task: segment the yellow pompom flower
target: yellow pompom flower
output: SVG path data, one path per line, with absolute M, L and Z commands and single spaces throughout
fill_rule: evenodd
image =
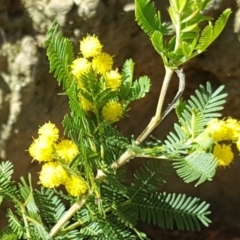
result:
M 78 58 L 74 60 L 71 66 L 71 68 L 73 75 L 77 78 L 78 78 L 82 75 L 81 74 L 85 73 L 89 71 L 91 67 L 91 64 L 87 59 L 83 58 Z
M 74 175 L 70 175 L 66 180 L 65 183 L 65 187 L 68 193 L 71 195 L 76 197 L 85 194 L 88 189 L 88 187 L 85 181 L 80 177 Z
M 67 180 L 68 175 L 65 169 L 59 164 L 58 164 L 55 169 L 55 176 L 60 184 L 65 184 L 66 178 Z
M 110 122 L 114 122 L 119 121 L 123 114 L 123 109 L 120 103 L 119 103 L 115 101 L 110 101 L 104 106 L 102 110 L 102 114 L 105 120 Z
M 228 133 L 229 135 L 228 129 L 224 121 L 222 120 L 216 119 L 211 119 L 207 125 L 206 130 L 210 135 L 216 142 L 224 140 L 227 140 Z
M 58 139 L 59 135 L 59 131 L 55 124 L 54 124 L 50 122 L 47 123 L 46 123 L 41 127 L 40 128 L 39 127 L 38 134 L 43 137 L 49 138 L 54 142 L 56 142 Z
M 39 183 L 43 185 L 43 186 L 47 188 L 51 188 L 58 187 L 61 183 L 61 181 L 59 181 L 59 177 L 57 177 L 56 172 L 56 168 L 58 165 L 58 163 L 54 162 L 50 162 L 45 164 L 44 164 L 40 173 L 39 180 L 40 180 Z
M 236 143 L 236 145 L 239 152 L 240 150 L 240 139 L 239 137 Z
M 228 166 L 233 160 L 234 155 L 233 153 L 230 145 L 222 144 L 216 144 L 214 147 L 213 155 L 217 158 L 218 162 L 218 166 Z
M 111 56 L 109 54 L 105 53 L 101 53 L 101 54 L 94 57 L 92 61 L 92 65 L 93 69 L 96 73 L 103 74 L 111 70 L 113 64 L 113 60 Z
M 94 57 L 98 55 L 102 52 L 102 47 L 103 47 L 98 38 L 99 37 L 93 36 L 87 36 L 81 41 L 80 42 L 80 50 L 83 56 L 87 58 L 92 57 Z
M 83 110 L 85 111 L 89 111 L 93 110 L 93 104 L 85 98 L 80 94 L 79 95 L 80 103 Z
M 56 152 L 57 155 L 66 162 L 68 162 L 72 161 L 75 156 L 79 153 L 79 151 L 75 143 L 70 140 L 63 140 L 55 146 L 57 147 L 55 148 Z
M 121 85 L 122 81 L 122 77 L 120 73 L 116 70 L 111 70 L 111 71 L 106 73 L 106 85 L 107 87 L 112 89 L 114 91 L 118 90 L 118 89 Z
M 49 138 L 43 137 L 45 136 L 40 136 L 39 138 L 35 139 L 34 140 L 32 144 L 30 145 L 29 149 L 29 153 L 31 157 L 36 160 L 46 162 L 51 161 L 53 158 L 53 150 L 54 142 Z
M 216 142 L 221 141 L 227 140 L 230 141 L 236 141 L 240 136 L 240 125 L 238 121 L 235 119 L 229 118 L 225 120 L 213 119 L 207 124 L 207 126 L 206 131 L 211 134 L 210 135 Z
M 240 136 L 240 125 L 238 120 L 232 118 L 228 118 L 225 122 L 226 126 L 228 129 L 228 139 L 233 140 L 231 141 L 236 141 Z

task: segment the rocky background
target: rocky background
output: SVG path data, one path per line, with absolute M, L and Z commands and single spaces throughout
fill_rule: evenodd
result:
M 164 69 L 161 60 L 152 47 L 148 38 L 137 26 L 134 19 L 134 4 L 132 0 L 10 0 L 0 0 L 0 160 L 9 160 L 13 162 L 15 167 L 14 179 L 24 176 L 30 171 L 33 175 L 33 181 L 37 183 L 39 167 L 37 163 L 31 163 L 31 159 L 26 150 L 37 133 L 38 127 L 48 121 L 56 123 L 60 129 L 63 116 L 68 112 L 67 98 L 58 95 L 62 90 L 49 72 L 49 67 L 44 46 L 45 35 L 53 20 L 57 20 L 62 28 L 64 35 L 72 39 L 77 51 L 79 40 L 88 33 L 93 33 L 99 36 L 105 47 L 105 51 L 115 56 L 115 65 L 120 69 L 125 59 L 132 58 L 135 62 L 136 76 L 147 75 L 151 77 L 152 81 L 151 91 L 146 98 L 133 104 L 129 113 L 130 118 L 125 119 L 119 123 L 119 128 L 130 137 L 131 133 L 136 136 L 141 132 L 153 115 L 164 73 Z M 191 61 L 183 67 L 187 78 L 187 84 L 184 96 L 187 97 L 200 85 L 210 80 L 214 87 L 224 84 L 229 95 L 223 116 L 230 116 L 240 119 L 240 10 L 235 0 L 212 0 L 207 12 L 217 18 L 223 9 L 230 7 L 233 12 L 225 30 L 218 39 L 207 51 Z M 219 169 L 213 182 L 208 182 L 197 188 L 192 185 L 186 185 L 174 175 L 165 190 L 172 192 L 185 192 L 190 195 L 198 196 L 211 203 L 213 224 L 202 232 L 197 234 L 175 231 L 157 230 L 154 226 L 139 225 L 142 229 L 147 230 L 150 239 L 240 239 L 240 203 L 240 159 L 236 158 L 231 168 Z M 170 130 L 175 119 L 172 113 L 154 133 L 155 136 L 162 138 Z M 168 21 L 167 9 L 169 4 L 167 0 L 155 0 L 157 7 L 161 11 L 163 20 Z M 170 102 L 176 92 L 178 83 L 176 77 L 171 83 L 166 104 Z M 3 208 L 0 213 L 0 228 L 5 225 L 4 219 L 5 213 Z M 128 164 L 131 171 L 141 160 L 137 159 Z

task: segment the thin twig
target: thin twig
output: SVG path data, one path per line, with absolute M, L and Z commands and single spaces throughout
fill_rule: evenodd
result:
M 179 84 L 178 91 L 173 100 L 169 105 L 165 111 L 163 113 L 161 119 L 161 123 L 165 118 L 171 111 L 173 109 L 176 107 L 176 104 L 181 97 L 184 91 L 185 87 L 185 75 L 182 69 L 181 69 L 174 71 L 176 72 L 179 79 Z
M 157 127 L 161 120 L 161 116 L 163 104 L 164 102 L 171 78 L 174 72 L 174 70 L 168 67 L 165 67 L 166 71 L 162 86 L 158 101 L 158 102 L 155 115 L 154 116 L 151 120 L 147 126 L 139 136 L 136 141 L 136 145 L 137 145 L 141 144 L 152 131 Z
M 26 213 L 25 206 L 21 205 L 20 207 L 21 207 L 22 214 L 25 227 L 26 231 L 27 239 L 31 239 L 31 235 L 30 234 L 28 221 L 26 217 Z
M 50 237 L 54 237 L 64 224 L 84 205 L 92 193 L 93 192 L 88 192 L 87 194 L 83 196 L 83 197 L 79 202 L 75 202 L 71 207 L 59 221 L 52 229 L 50 233 Z

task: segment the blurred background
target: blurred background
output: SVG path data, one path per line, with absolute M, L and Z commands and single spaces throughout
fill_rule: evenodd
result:
M 120 69 L 126 58 L 132 58 L 135 63 L 135 76 L 148 75 L 152 81 L 151 91 L 145 98 L 132 104 L 128 116 L 117 125 L 128 136 L 138 136 L 154 114 L 158 96 L 164 74 L 164 69 L 161 59 L 154 50 L 147 36 L 140 30 L 134 19 L 134 0 L 5 0 L 0 0 L 0 161 L 9 160 L 14 163 L 14 177 L 16 181 L 22 176 L 26 177 L 28 172 L 32 173 L 35 184 L 38 180 L 39 165 L 35 162 L 31 163 L 32 160 L 27 151 L 33 137 L 37 136 L 38 127 L 49 120 L 57 125 L 62 131 L 61 122 L 65 114 L 69 112 L 66 96 L 57 95 L 62 92 L 62 88 L 58 86 L 57 82 L 49 72 L 49 66 L 44 46 L 45 34 L 53 21 L 57 20 L 65 36 L 72 40 L 77 54 L 80 39 L 88 33 L 98 35 L 104 46 L 104 50 L 114 56 L 115 67 Z M 207 51 L 183 66 L 187 83 L 184 97 L 188 98 L 200 84 L 210 81 L 214 88 L 224 84 L 228 97 L 223 116 L 231 116 L 240 120 L 240 10 L 236 0 L 212 0 L 206 12 L 210 15 L 217 18 L 224 9 L 230 7 L 233 12 L 223 33 L 210 47 Z M 163 190 L 170 192 L 186 193 L 192 196 L 196 196 L 211 203 L 211 207 L 213 224 L 208 228 L 204 228 L 202 232 L 196 233 L 165 230 L 156 227 L 143 224 L 139 224 L 140 228 L 148 233 L 149 239 L 180 239 L 184 240 L 205 239 L 209 240 L 218 239 L 236 240 L 240 238 L 240 159 L 236 157 L 232 165 L 224 169 L 219 169 L 213 181 L 205 183 L 196 188 L 191 184 L 187 185 L 174 175 Z M 163 139 L 168 132 L 176 119 L 173 112 L 166 119 L 154 132 L 153 136 Z M 169 1 L 165 0 L 155 0 L 156 6 L 161 12 L 163 21 L 169 21 L 167 12 Z M 165 107 L 171 101 L 177 91 L 178 81 L 174 76 L 165 103 Z M 4 203 L 0 210 L 0 229 L 6 225 L 4 218 L 9 203 Z M 134 171 L 142 160 L 137 158 L 128 164 L 130 171 Z

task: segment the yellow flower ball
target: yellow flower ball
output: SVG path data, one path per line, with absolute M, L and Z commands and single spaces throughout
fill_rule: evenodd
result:
M 67 180 L 68 175 L 65 169 L 59 164 L 58 164 L 55 169 L 55 176 L 57 180 L 60 184 L 65 184 L 66 178 Z
M 87 36 L 81 41 L 80 42 L 80 50 L 82 54 L 85 58 L 94 57 L 98 55 L 102 52 L 102 47 L 103 47 L 98 38 L 99 37 L 93 36 Z
M 232 118 L 228 118 L 225 122 L 225 124 L 228 129 L 228 139 L 234 141 L 236 141 L 240 136 L 240 125 L 238 120 Z
M 79 151 L 75 143 L 70 140 L 62 140 L 61 142 L 56 145 L 56 154 L 62 159 L 66 162 L 68 162 L 72 161 L 75 156 L 79 153 Z
M 115 101 L 110 101 L 104 106 L 102 110 L 102 114 L 105 120 L 111 122 L 116 122 L 120 120 L 123 114 L 123 109 L 120 103 L 119 103 Z
M 233 160 L 234 155 L 233 153 L 230 145 L 222 144 L 216 144 L 214 147 L 213 155 L 217 158 L 218 162 L 218 166 L 228 166 Z
M 35 139 L 34 140 L 32 144 L 30 145 L 29 149 L 29 153 L 31 157 L 36 160 L 46 162 L 51 161 L 53 158 L 54 142 L 49 138 L 43 137 L 45 136 L 40 136 L 39 138 Z
M 80 177 L 72 175 L 71 175 L 66 179 L 65 183 L 65 187 L 67 192 L 71 195 L 76 197 L 85 194 L 88 189 L 88 187 L 85 181 Z
M 41 184 L 45 187 L 48 188 L 52 188 L 57 187 L 61 184 L 61 180 L 60 182 L 59 179 L 56 174 L 56 167 L 59 165 L 55 162 L 51 162 L 44 164 L 40 173 L 39 180 L 39 184 Z
M 73 75 L 77 78 L 78 78 L 83 74 L 89 71 L 91 67 L 91 63 L 85 58 L 78 58 L 74 60 L 71 66 L 71 68 Z
M 227 129 L 225 122 L 222 120 L 216 119 L 212 119 L 207 125 L 206 130 L 210 135 L 216 142 L 220 141 L 227 140 L 227 136 L 229 135 L 228 127 Z
M 85 111 L 89 111 L 93 110 L 93 104 L 85 98 L 80 94 L 79 95 L 80 103 L 83 110 Z
M 54 124 L 50 122 L 46 123 L 43 126 L 39 128 L 38 133 L 39 135 L 44 137 L 49 138 L 54 142 L 56 142 L 58 139 L 59 135 L 59 131 L 55 124 Z
M 236 143 L 236 145 L 239 152 L 240 150 L 240 139 L 239 137 Z
M 96 73 L 103 74 L 111 70 L 113 64 L 113 60 L 111 56 L 109 54 L 105 53 L 101 53 L 101 54 L 94 57 L 92 61 L 92 65 L 93 69 Z
M 111 70 L 111 71 L 106 73 L 106 85 L 107 87 L 112 89 L 114 91 L 118 90 L 118 89 L 121 85 L 122 81 L 122 77 L 120 73 L 116 70 Z

